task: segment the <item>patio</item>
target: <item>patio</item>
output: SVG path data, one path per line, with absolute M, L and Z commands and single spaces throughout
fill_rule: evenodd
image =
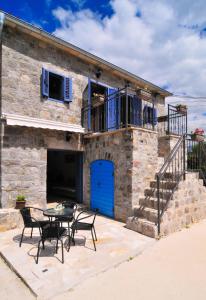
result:
M 61 252 L 59 248 L 58 254 L 55 254 L 55 247 L 47 242 L 46 246 L 44 251 L 40 253 L 39 264 L 36 266 L 35 259 L 37 251 L 37 243 L 39 239 L 38 230 L 34 230 L 33 238 L 30 240 L 30 231 L 26 229 L 24 241 L 20 249 L 19 244 L 21 229 L 11 230 L 0 234 L 1 243 L 0 246 L 0 254 L 4 259 L 32 291 L 37 296 L 44 299 L 50 299 L 55 296 L 71 289 L 85 280 L 120 264 L 125 261 L 129 260 L 141 253 L 146 248 L 155 243 L 155 240 L 144 236 L 124 228 L 124 224 L 107 218 L 102 216 L 97 216 L 95 227 L 98 239 L 96 253 L 94 250 L 90 232 L 79 231 L 75 236 L 76 246 L 71 245 L 70 252 L 65 251 L 65 261 L 63 265 L 60 261 L 61 257 Z

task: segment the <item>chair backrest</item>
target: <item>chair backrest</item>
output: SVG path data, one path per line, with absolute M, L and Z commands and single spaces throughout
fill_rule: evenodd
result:
M 92 222 L 89 224 L 93 224 L 93 226 L 95 221 L 98 211 L 97 209 L 96 211 L 91 213 L 86 210 L 84 210 L 80 212 L 75 220 L 77 222 L 82 221 L 80 220 L 85 220 L 91 218 Z M 86 216 L 83 215 L 83 217 L 82 215 L 83 213 L 84 215 L 85 212 Z
M 21 209 L 20 208 L 20 212 L 22 216 L 25 227 L 26 226 L 32 223 L 32 221 L 30 207 L 25 207 Z
M 54 222 L 51 222 L 47 224 L 41 228 L 42 230 L 42 231 L 41 235 L 43 239 L 54 238 L 59 238 L 61 236 L 61 232 L 62 228 L 60 226 L 60 222 L 56 221 L 52 221 Z
M 65 201 L 61 204 L 66 208 L 70 208 L 75 209 L 75 207 L 78 205 L 74 202 L 69 201 Z

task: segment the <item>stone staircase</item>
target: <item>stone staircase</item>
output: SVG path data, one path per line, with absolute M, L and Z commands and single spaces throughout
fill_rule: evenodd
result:
M 181 181 L 177 189 L 168 204 L 167 210 L 165 212 L 161 221 L 161 235 L 166 235 L 172 232 L 174 232 L 193 223 L 195 219 L 199 220 L 206 217 L 206 189 L 203 185 L 203 181 L 199 178 L 199 174 L 194 172 L 195 173 L 187 173 L 185 181 Z M 145 191 L 144 196 L 139 201 L 139 205 L 133 208 L 133 216 L 127 219 L 127 228 L 138 232 L 153 238 L 158 238 L 157 225 L 158 218 L 156 180 L 150 182 L 150 186 Z M 175 186 L 175 182 L 171 181 L 161 181 L 161 199 L 162 197 L 161 205 L 165 206 L 166 202 L 171 196 L 171 188 Z M 168 178 L 170 177 L 170 173 L 168 173 Z
M 139 205 L 134 207 L 133 208 L 133 216 L 128 218 L 127 221 L 127 228 L 138 232 L 151 237 L 156 237 L 157 235 L 157 225 L 156 227 L 157 219 L 157 212 L 158 214 L 157 208 L 156 185 L 155 177 L 154 180 L 150 182 L 150 185 L 145 189 L 144 194 L 139 200 Z M 159 156 L 158 158 L 157 165 L 157 171 L 161 169 L 161 168 L 164 163 L 164 158 Z M 165 183 L 165 198 L 167 195 L 167 183 Z

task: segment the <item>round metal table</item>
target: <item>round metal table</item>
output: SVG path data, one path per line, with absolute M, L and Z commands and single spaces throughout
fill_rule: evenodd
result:
M 48 209 L 43 212 L 44 216 L 50 217 L 49 218 L 52 223 L 52 218 L 57 218 L 57 220 L 60 219 L 60 222 L 62 222 L 62 219 L 60 218 L 68 217 L 66 218 L 73 217 L 74 210 L 71 208 L 60 208 L 62 209 L 50 208 L 52 209 Z M 68 227 L 66 236 L 68 237 L 68 250 L 67 250 L 68 252 L 70 248 L 70 244 L 71 238 L 70 234 L 69 221 L 68 223 Z
M 48 209 L 43 212 L 44 216 L 46 216 L 50 218 L 55 217 L 55 218 L 62 217 L 72 217 L 73 215 L 74 210 L 71 208 L 64 208 L 60 209 L 52 208 L 50 209 Z

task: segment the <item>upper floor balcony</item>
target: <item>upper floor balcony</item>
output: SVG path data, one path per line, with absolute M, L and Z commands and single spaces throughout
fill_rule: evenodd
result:
M 97 85 L 93 84 L 93 87 L 91 88 L 90 101 L 83 107 L 82 112 L 82 125 L 86 130 L 86 132 L 102 132 L 111 131 L 123 128 L 132 127 L 139 127 L 148 129 L 153 130 L 157 130 L 158 118 L 158 114 L 154 99 L 150 95 L 150 99 L 146 100 L 142 99 L 136 92 L 127 87 L 120 89 L 106 89 L 106 94 L 104 88 L 100 89 Z

